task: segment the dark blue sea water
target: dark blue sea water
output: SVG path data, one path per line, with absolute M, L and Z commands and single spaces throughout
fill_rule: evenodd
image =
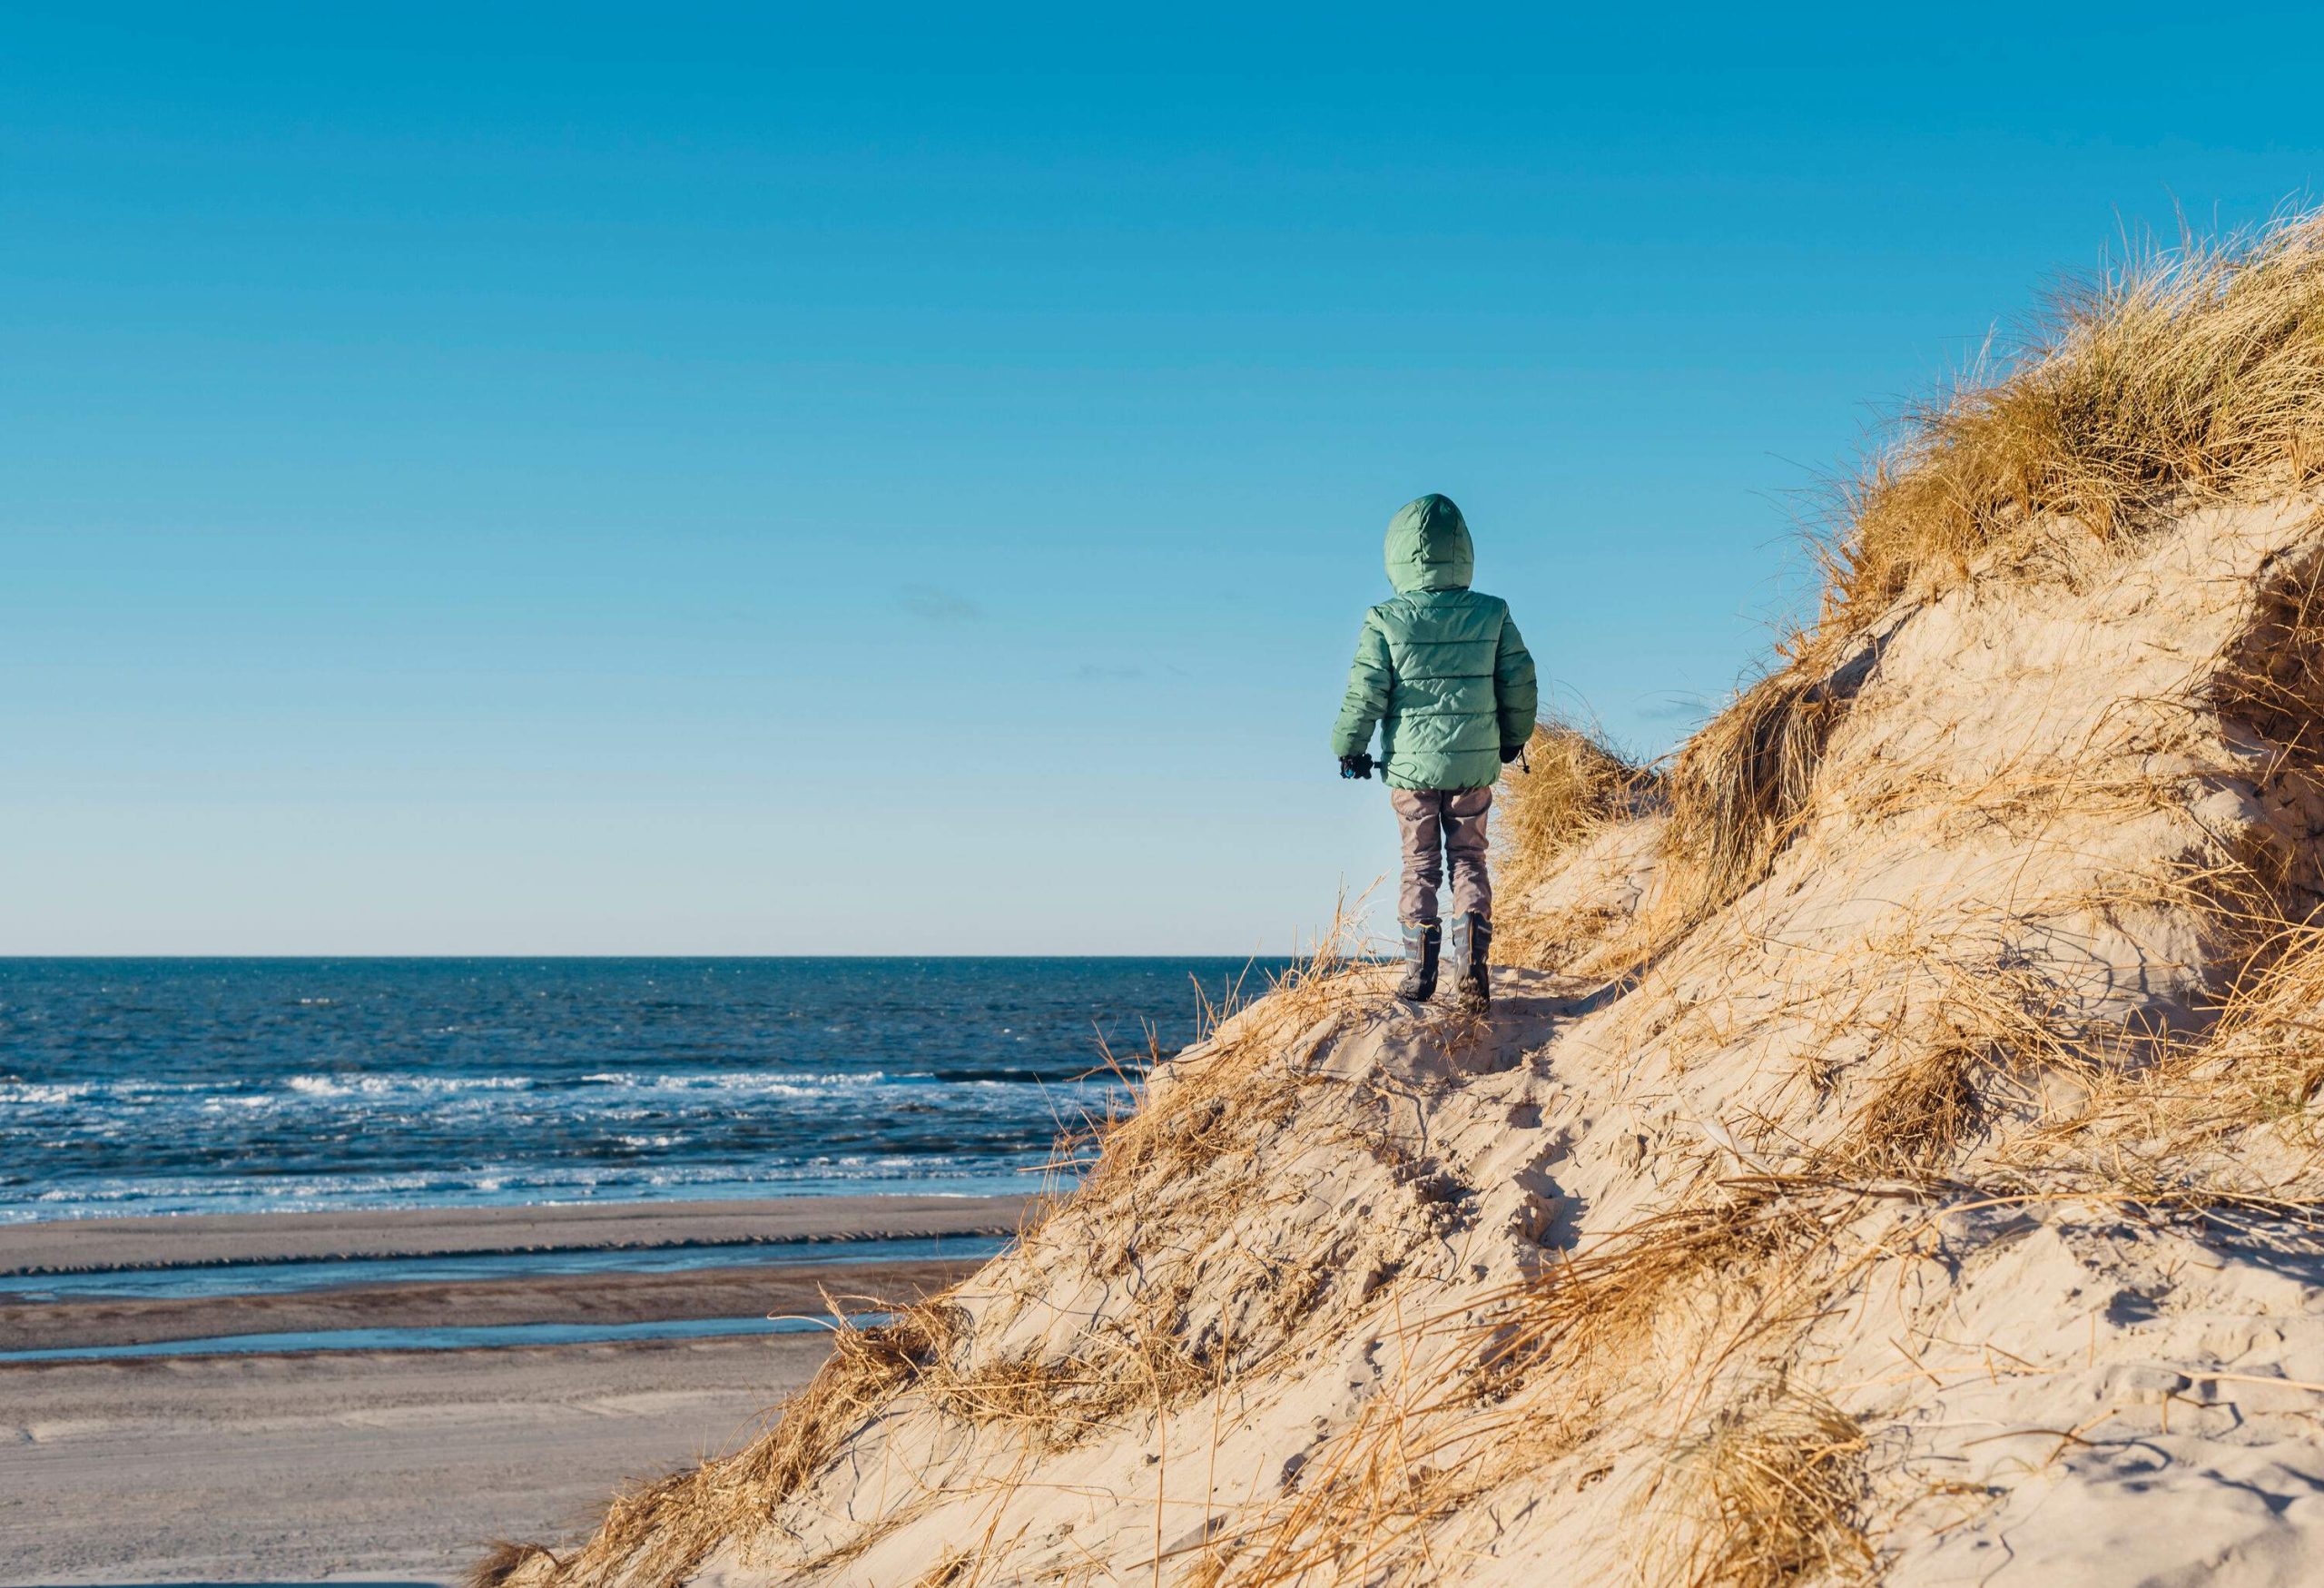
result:
M 1119 1084 L 1105 1071 L 1101 1042 L 1124 1056 L 1144 1053 L 1150 1029 L 1166 1054 L 1194 1036 L 1197 982 L 1215 1000 L 1245 974 L 1255 990 L 1270 966 L 1224 960 L 1129 959 L 723 960 L 0 960 L 0 1221 L 86 1215 L 891 1191 L 966 1192 L 1030 1189 L 1059 1132 L 1103 1111 Z

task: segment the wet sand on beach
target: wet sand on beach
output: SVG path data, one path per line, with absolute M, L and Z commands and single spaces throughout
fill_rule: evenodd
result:
M 974 1271 L 978 1259 L 788 1265 L 632 1274 L 594 1274 L 438 1283 L 350 1286 L 313 1291 L 173 1299 L 143 1297 L 11 1303 L 0 1295 L 0 1352 L 133 1345 L 228 1336 L 370 1328 L 468 1327 L 533 1323 L 619 1325 L 675 1319 L 793 1317 L 823 1318 L 879 1309 L 891 1299 L 911 1300 Z
M 0 1275 L 307 1259 L 621 1248 L 1012 1233 L 1029 1198 L 1016 1197 L 849 1196 L 740 1200 L 80 1218 L 0 1225 Z
M 587 1520 L 623 1481 L 673 1468 L 747 1435 L 753 1417 L 811 1376 L 827 1350 L 820 1336 L 781 1336 L 471 1351 L 190 1357 L 0 1366 L 0 1580 L 11 1583 L 311 1581 L 330 1574 L 448 1583 L 497 1535 L 559 1538 Z
M 828 1343 L 820 1333 L 427 1351 L 332 1351 L 0 1364 L 0 1584 L 309 1582 L 326 1577 L 448 1583 L 496 1536 L 563 1540 L 584 1527 L 615 1488 L 732 1446 L 823 1360 Z M 830 1316 L 825 1292 L 851 1312 L 940 1287 L 979 1266 L 976 1257 L 817 1263 L 817 1241 L 1002 1234 L 1016 1228 L 1022 1198 L 850 1198 L 726 1203 L 75 1221 L 0 1227 L 0 1274 L 330 1258 L 798 1242 L 797 1260 L 664 1271 L 512 1275 L 222 1295 L 0 1297 L 0 1349 L 45 1349 L 337 1329 Z

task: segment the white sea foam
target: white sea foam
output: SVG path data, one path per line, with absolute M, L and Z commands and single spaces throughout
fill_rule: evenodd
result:
M 205 1083 L 159 1082 L 139 1079 L 56 1082 L 32 1082 L 0 1080 L 0 1103 L 31 1107 L 54 1107 L 92 1100 L 127 1100 L 209 1092 L 214 1089 Z
M 659 1090 L 757 1090 L 774 1085 L 797 1090 L 811 1089 L 852 1088 L 934 1080 L 927 1071 L 891 1076 L 883 1071 L 803 1073 L 786 1070 L 718 1070 L 665 1072 L 611 1071 L 590 1073 L 580 1078 L 584 1083 L 618 1088 Z
M 531 1090 L 536 1084 L 534 1078 L 519 1076 L 429 1076 L 394 1072 L 330 1075 L 300 1074 L 288 1077 L 283 1083 L 290 1091 L 319 1098 L 379 1097 L 406 1093 L 421 1096 L 454 1095 L 462 1093 Z
M 0 1084 L 0 1104 L 25 1106 L 52 1106 L 71 1103 L 90 1096 L 97 1083 L 80 1082 L 41 1084 Z

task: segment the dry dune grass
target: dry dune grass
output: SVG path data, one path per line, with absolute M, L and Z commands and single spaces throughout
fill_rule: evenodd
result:
M 2062 291 L 2013 351 L 1978 368 L 1947 396 L 1906 414 L 1901 436 L 1844 496 L 1845 529 L 1827 553 L 1828 575 L 1820 622 L 1778 645 L 1776 666 L 1682 746 L 1668 778 L 1675 887 L 1689 896 L 1670 920 L 1680 930 L 1749 887 L 1796 830 L 1826 742 L 1853 693 L 1832 686 L 1851 661 L 1851 645 L 1897 603 L 1925 600 L 1969 578 L 1979 567 L 2033 569 L 2069 577 L 2169 507 L 2194 499 L 2290 489 L 2324 472 L 2324 214 L 2292 218 L 2256 234 L 2143 252 L 2104 277 Z M 1554 821 L 1510 831 L 1517 870 L 1551 864 L 1565 828 Z
M 1206 1008 L 1202 1023 L 1207 1034 L 1180 1057 L 1133 1078 L 1128 1104 L 1066 1147 L 1063 1160 L 1088 1164 L 1079 1184 L 1021 1239 L 1023 1293 L 988 1300 L 991 1316 L 1019 1317 L 1042 1306 L 1034 1290 L 1070 1272 L 1102 1282 L 1119 1300 L 1102 1316 L 1078 1323 L 1062 1349 L 1050 1341 L 991 1361 L 949 1360 L 923 1380 L 932 1403 L 970 1425 L 1009 1427 L 1035 1447 L 1054 1452 L 1256 1371 L 1290 1339 L 1332 1278 L 1312 1244 L 1289 1251 L 1263 1248 L 1237 1228 L 1258 1204 L 1276 1196 L 1265 1158 L 1300 1145 L 1287 1129 L 1309 1089 L 1334 1084 L 1305 1065 L 1376 979 L 1360 946 L 1360 913 L 1344 902 L 1306 956 L 1270 983 L 1265 996 L 1246 1010 Z
M 1827 735 L 1846 709 L 1846 700 L 1829 688 L 1820 660 L 1830 645 L 1799 635 L 1779 650 L 1785 664 L 1742 692 L 1732 705 L 1691 738 L 1677 755 L 1669 781 L 1671 813 L 1669 853 L 1683 864 L 1673 869 L 1687 894 L 1679 912 L 1689 922 L 1730 900 L 1758 880 L 1771 855 L 1788 840 L 1807 801 Z
M 1678 1453 L 1669 1485 L 1669 1507 L 1684 1525 L 1673 1534 L 1687 1542 L 1663 1563 L 1663 1576 L 1688 1588 L 1789 1588 L 1803 1583 L 1846 1583 L 1868 1580 L 1876 1569 L 1876 1556 L 1862 1529 L 1866 1438 L 1856 1421 L 1820 1396 L 1778 1385 L 1723 1409 Z
M 2095 541 L 2130 534 L 2152 508 L 2184 494 L 2220 495 L 2306 482 L 2324 465 L 2324 218 L 2305 214 L 2250 235 L 2145 251 L 2102 278 L 2063 291 L 1993 379 L 1971 380 L 1914 415 L 1907 437 L 1876 465 L 1854 495 L 1854 530 L 1836 558 L 1829 609 L 1846 626 L 1859 626 L 1896 599 L 1965 579 L 1980 557 L 2024 540 L 2042 520 L 2070 520 Z
M 2011 1161 L 2030 1181 L 2179 1203 L 2250 1199 L 2324 1208 L 2324 922 L 2283 922 L 2259 940 L 2217 1008 L 2215 1022 L 2199 1037 L 2150 1044 L 2144 1062 L 2094 1068 L 2083 1106 L 2034 1134 Z
M 2202 925 L 2226 973 L 2207 1029 L 2149 1040 L 2083 1068 L 2084 1106 L 2032 1136 L 2027 1160 L 2051 1170 L 2075 1169 L 2075 1183 L 2178 1199 L 2216 1197 L 2324 1201 L 2324 1137 L 2318 1112 L 2324 1083 L 2324 896 L 2314 854 L 2293 848 L 2238 853 L 2228 862 L 2174 879 L 2170 902 Z M 2257 589 L 2251 626 L 2215 665 L 2205 697 L 2189 704 L 2213 711 L 2265 751 L 2264 780 L 2316 810 L 2324 784 L 2324 554 L 2311 548 L 2270 567 Z M 2250 1151 L 2263 1132 L 2273 1150 Z
M 1502 888 L 1513 893 L 1524 893 L 1561 857 L 1608 823 L 1634 815 L 1656 794 L 1660 780 L 1651 769 L 1638 765 L 1612 747 L 1600 732 L 1561 720 L 1538 722 L 1521 764 L 1512 764 L 1503 770 L 1493 813 L 1502 850 Z
M 1078 1330 L 1064 1351 L 1030 1350 L 993 1360 L 950 1358 L 934 1364 L 916 1384 L 928 1406 L 970 1427 L 1007 1430 L 1032 1455 L 1054 1454 L 1126 1424 L 1132 1416 L 1159 1413 L 1218 1383 L 1229 1372 L 1246 1342 L 1229 1330 L 1189 1327 L 1197 1297 L 1190 1277 L 1182 1271 L 1146 1277 L 1118 1276 L 1131 1293 L 1128 1305 Z
M 750 1533 L 818 1472 L 847 1437 L 940 1360 L 958 1336 L 958 1310 L 941 1298 L 901 1308 L 887 1323 L 859 1328 L 842 1322 L 833 1329 L 832 1356 L 812 1381 L 776 1409 L 773 1426 L 743 1450 L 617 1494 L 584 1547 L 562 1560 L 538 1545 L 500 1544 L 469 1577 L 469 1588 L 493 1588 L 508 1580 L 540 1582 L 527 1569 L 546 1563 L 550 1582 L 576 1584 L 625 1583 L 653 1588 L 681 1583 L 716 1546 Z
M 469 1568 L 461 1580 L 465 1588 L 497 1588 L 511 1576 L 537 1559 L 553 1571 L 559 1563 L 556 1555 L 539 1544 L 496 1538 L 486 1545 L 484 1554 Z
M 1088 1172 L 1072 1195 L 1084 1205 L 1210 1162 L 1223 1152 L 1244 1151 L 1265 1139 L 1300 1083 L 1297 1065 L 1281 1063 L 1286 1044 L 1304 1036 L 1311 1049 L 1327 1033 L 1319 1028 L 1360 994 L 1352 979 L 1373 962 L 1362 949 L 1362 901 L 1342 900 L 1306 954 L 1266 985 L 1264 997 L 1246 1012 L 1233 995 L 1221 1006 L 1205 1001 L 1198 1011 L 1198 1039 L 1180 1058 L 1135 1072 L 1116 1065 L 1127 1082 L 1127 1104 L 1064 1146 L 1060 1165 L 1087 1163 Z
M 2186 1089 L 2191 1101 L 2208 1111 L 2186 1116 L 2183 1122 L 2213 1136 L 2238 1124 L 2264 1123 L 2289 1126 L 2303 1147 L 2324 1147 L 2316 1110 L 2324 1087 L 2324 926 L 2304 922 L 2268 946 L 2266 964 L 2231 991 L 2210 1041 L 2198 1049 L 2193 1061 L 2201 1079 Z
M 1984 1125 L 1987 1108 L 1978 1078 L 1990 1060 L 1981 1049 L 1959 1041 L 1933 1042 L 1877 1079 L 1875 1094 L 1843 1129 L 1832 1157 L 1842 1170 L 1862 1174 L 1903 1175 L 1930 1171 L 1949 1161 Z
M 1480 1317 L 1418 1318 L 1403 1332 L 1408 1349 L 1449 1331 L 1462 1342 L 1377 1397 L 1309 1464 L 1314 1475 L 1226 1537 L 1210 1579 L 1226 1588 L 1276 1588 L 1304 1583 L 1434 1583 L 1444 1571 L 1432 1537 L 1435 1525 L 1474 1499 L 1551 1468 L 1620 1427 L 1630 1445 L 1649 1444 L 1658 1407 L 1682 1423 L 1728 1369 L 1768 1336 L 1796 1333 L 1866 1256 L 1839 1260 L 1832 1236 L 1861 1208 L 1861 1198 L 1824 1180 L 1763 1179 L 1703 1186 L 1676 1205 L 1553 1265 L 1536 1281 L 1478 1301 Z M 1700 1435 L 1669 1456 L 1691 1524 L 1684 1556 L 1662 1561 L 1660 1581 L 1757 1588 L 1806 1581 L 1816 1571 L 1871 1558 L 1854 1514 L 1861 1439 L 1843 1440 L 1838 1413 L 1817 1423 L 1813 1439 L 1774 1447 L 1801 1426 L 1801 1408 L 1829 1409 L 1803 1390 L 1768 1406 L 1764 1391 L 1743 1395 Z
M 1521 762 L 1504 767 L 1495 798 L 1496 890 L 1502 898 L 1521 900 L 1572 851 L 1609 826 L 1635 817 L 1660 803 L 1663 779 L 1658 770 L 1631 762 L 1593 729 L 1562 720 L 1538 723 Z M 1615 921 L 1604 912 L 1584 911 L 1577 915 L 1514 910 L 1500 912 L 1494 947 L 1497 962 L 1541 969 L 1566 969 L 1595 945 Z
M 2075 1017 L 2068 995 L 2029 967 L 1951 942 L 1919 942 L 1908 951 L 1910 984 L 1892 1012 L 1868 1027 L 1876 1060 L 1863 1088 L 1865 1100 L 1846 1114 L 1829 1140 L 1805 1154 L 1809 1171 L 1857 1180 L 1872 1178 L 1943 1185 L 1982 1143 L 1997 1116 L 2038 1114 L 2040 1085 L 2063 1080 L 2083 1090 L 2152 1059 L 2167 1041 Z
M 2212 704 L 2221 714 L 2242 722 L 2278 748 L 2278 753 L 2313 777 L 2324 755 L 2324 557 L 2312 555 L 2291 559 L 2271 570 L 2259 595 L 2257 622 L 2233 654 L 2221 659 Z
M 1492 1341 L 1480 1361 L 1480 1389 L 1492 1397 L 1506 1397 L 1525 1384 L 1553 1376 L 1569 1419 L 1586 1415 L 1590 1405 L 1628 1380 L 1623 1366 L 1683 1297 L 1709 1297 L 1722 1288 L 1713 1281 L 1721 1274 L 1756 1279 L 1777 1274 L 1825 1237 L 1832 1214 L 1781 1179 L 1762 1177 L 1687 1198 L 1550 1267 L 1493 1321 Z M 1730 1326 L 1751 1331 L 1759 1318 L 1777 1315 L 1792 1287 L 1787 1279 L 1729 1317 Z M 1572 1436 L 1568 1428 L 1553 1435 L 1561 1442 Z

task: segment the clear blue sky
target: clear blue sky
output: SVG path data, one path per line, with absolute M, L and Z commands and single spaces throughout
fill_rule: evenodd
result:
M 1866 7 L 1462 17 L 1455 7 L 929 13 L 666 6 L 11 6 L 0 33 L 0 952 L 1232 952 L 1284 947 L 1393 858 L 1382 794 L 1338 781 L 1324 742 L 1391 510 L 1431 488 L 1457 498 L 1479 536 L 1478 585 L 1511 599 L 1560 703 L 1659 753 L 1736 684 L 1802 595 L 1797 498 L 2063 271 L 2090 269 L 2126 229 L 2247 222 L 2312 192 L 2323 172 L 2313 13 Z

